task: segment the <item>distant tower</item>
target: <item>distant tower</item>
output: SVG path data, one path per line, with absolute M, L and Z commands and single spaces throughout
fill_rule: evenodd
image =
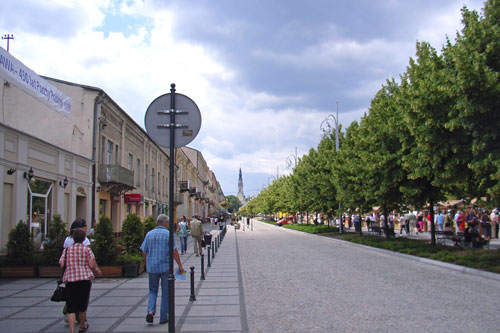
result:
M 238 187 L 238 191 L 237 198 L 241 201 L 239 202 L 244 203 L 245 197 L 244 198 L 243 187 L 243 183 L 241 167 L 240 166 L 239 173 Z

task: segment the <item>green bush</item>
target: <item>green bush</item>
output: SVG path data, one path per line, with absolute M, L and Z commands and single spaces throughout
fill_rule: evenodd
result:
M 326 225 L 322 224 L 321 225 L 307 224 L 287 224 L 282 227 L 300 231 L 301 231 L 313 234 L 326 233 L 334 232 L 338 232 L 338 228 L 336 227 Z
M 143 234 L 146 235 L 147 233 L 148 232 L 153 229 L 157 226 L 157 224 L 154 217 L 152 216 L 148 216 L 143 222 L 143 230 L 144 230 Z
M 118 257 L 118 263 L 122 265 L 133 264 L 140 264 L 143 262 L 143 258 L 142 255 L 137 254 L 133 254 L 126 253 L 122 254 Z
M 135 214 L 129 214 L 125 220 L 122 226 L 122 236 L 121 243 L 124 247 L 126 253 L 131 254 L 136 254 L 140 255 L 141 253 L 140 247 L 143 241 L 144 237 L 144 229 L 139 216 Z
M 8 235 L 7 252 L 6 265 L 29 265 L 33 264 L 33 258 L 34 246 L 28 224 L 22 221 L 18 221 L 20 222 L 10 231 Z
M 94 241 L 91 246 L 93 252 L 99 265 L 115 265 L 118 254 L 118 249 L 113 232 L 111 220 L 105 216 L 101 216 L 95 228 L 94 237 Z
M 56 214 L 53 219 L 49 226 L 47 237 L 43 244 L 43 252 L 41 260 L 41 263 L 47 265 L 57 265 L 62 252 L 63 248 L 64 241 L 67 235 L 66 227 L 66 223 L 62 221 L 60 215 Z

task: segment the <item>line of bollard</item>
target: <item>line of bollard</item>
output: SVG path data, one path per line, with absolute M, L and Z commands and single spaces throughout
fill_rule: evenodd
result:
M 215 255 L 214 241 L 211 242 L 212 250 L 212 259 L 214 259 Z
M 210 252 L 211 248 L 210 245 L 207 245 L 207 252 L 208 250 L 207 255 L 208 253 L 207 260 L 208 260 L 207 263 L 207 267 L 211 267 Z
M 201 275 L 200 280 L 205 280 L 204 269 L 204 254 L 201 254 Z
M 190 269 L 191 270 L 190 275 L 190 284 L 191 290 L 190 301 L 196 301 L 196 299 L 194 289 L 194 271 L 195 267 L 193 266 L 191 266 Z
M 218 250 L 218 239 L 216 236 L 215 241 L 215 252 L 219 251 Z

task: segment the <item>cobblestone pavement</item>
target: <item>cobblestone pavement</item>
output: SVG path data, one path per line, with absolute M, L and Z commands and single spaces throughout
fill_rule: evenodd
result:
M 195 267 L 195 301 L 190 300 L 190 280 L 189 273 L 185 281 L 175 280 L 175 323 L 176 332 L 242 332 L 247 331 L 246 317 L 244 309 L 241 280 L 237 258 L 236 235 L 233 227 L 229 227 L 226 236 L 208 267 L 207 253 L 205 250 L 205 280 L 201 280 L 201 257 L 194 256 L 191 237 L 188 243 L 188 253 L 181 256 L 184 268 L 189 272 L 191 266 Z M 92 285 L 89 309 L 87 314 L 90 327 L 88 332 L 168 332 L 169 326 L 158 324 L 159 316 L 155 317 L 153 324 L 148 324 L 145 320 L 147 306 L 148 284 L 147 272 L 135 278 L 99 278 Z M 21 332 L 68 332 L 69 328 L 62 314 L 63 303 L 54 303 L 49 300 L 56 286 L 56 278 L 40 278 L 18 279 L 0 278 L 0 333 Z M 219 230 L 212 230 L 214 242 Z M 157 311 L 159 311 L 160 292 L 157 304 Z
M 500 280 L 479 275 L 464 273 L 449 268 L 412 259 L 408 256 L 396 256 L 382 250 L 377 251 L 366 247 L 323 237 L 293 231 L 255 221 L 252 229 L 236 231 L 244 290 L 244 296 L 249 332 L 498 332 L 500 327 Z

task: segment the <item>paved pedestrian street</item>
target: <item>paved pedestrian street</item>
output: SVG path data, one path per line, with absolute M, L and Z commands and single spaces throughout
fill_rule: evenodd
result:
M 254 222 L 253 231 L 236 232 L 243 280 L 246 310 L 249 332 L 498 332 L 500 328 L 500 277 L 492 273 L 481 275 L 465 273 L 448 268 L 455 265 L 436 265 L 405 255 L 396 255 L 392 253 L 329 238 L 297 232 L 262 223 Z M 497 279 L 485 277 L 494 275 Z
M 187 280 L 175 282 L 175 298 L 176 332 L 498 332 L 500 325 L 500 277 L 492 273 L 485 274 L 474 270 L 463 271 L 457 266 L 439 263 L 314 235 L 306 234 L 254 221 L 253 226 L 235 230 L 231 225 L 209 268 L 205 259 L 206 280 L 200 280 L 201 266 L 200 257 L 193 256 L 191 239 L 188 245 L 188 254 L 180 256 L 188 273 Z M 99 279 L 93 284 L 88 314 L 89 332 L 168 332 L 168 325 L 160 325 L 156 316 L 153 325 L 145 321 L 148 286 L 147 272 L 136 278 Z M 4 279 L 0 280 L 0 332 L 69 332 L 62 313 L 62 304 L 49 301 L 58 279 Z M 190 286 L 189 269 L 195 266 L 195 301 L 190 301 Z M 214 237 L 220 231 L 212 230 Z

